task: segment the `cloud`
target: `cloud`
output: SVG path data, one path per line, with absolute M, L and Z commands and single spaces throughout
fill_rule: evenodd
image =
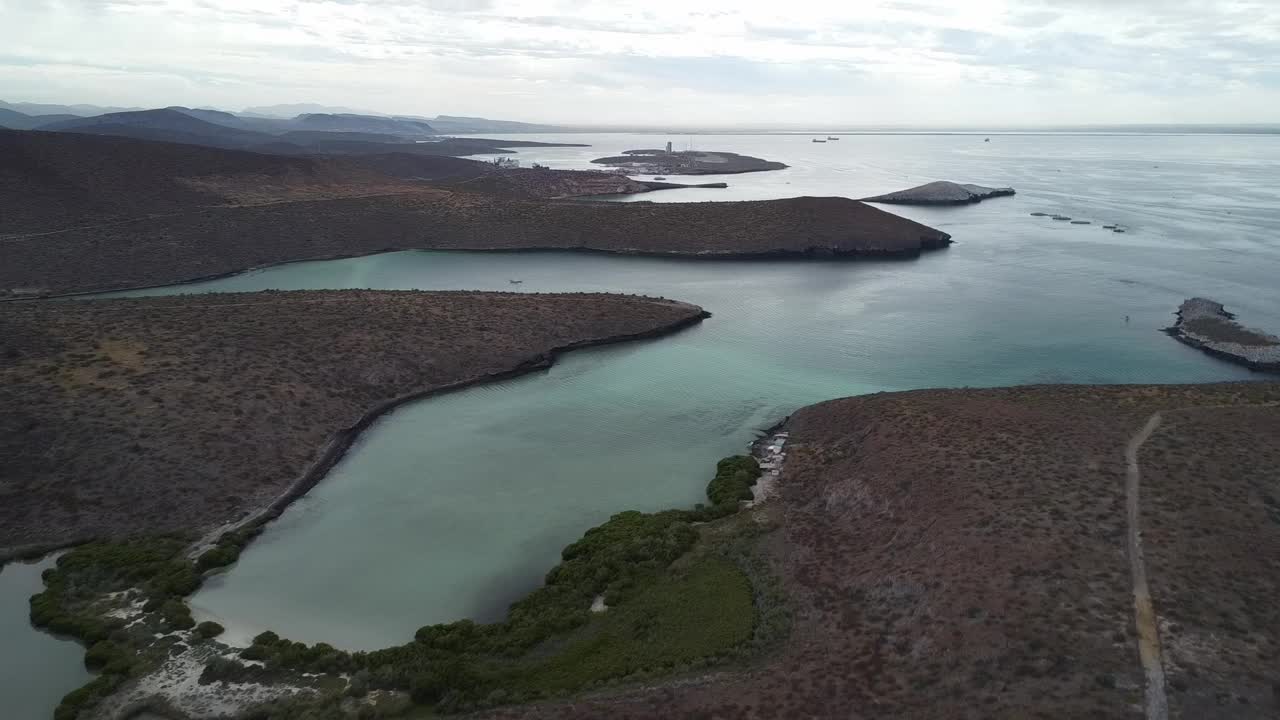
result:
M 728 0 L 196 0 L 0 0 L 0 97 L 10 100 L 143 105 L 211 105 L 234 109 L 255 104 L 305 102 L 366 106 L 404 114 L 472 114 L 558 122 L 763 124 L 785 122 L 842 123 L 852 116 L 869 123 L 1117 122 L 1241 122 L 1273 120 L 1280 91 L 1280 2 L 1244 0 L 1216 3 L 1182 0 L 968 0 L 893 0 L 859 2 Z

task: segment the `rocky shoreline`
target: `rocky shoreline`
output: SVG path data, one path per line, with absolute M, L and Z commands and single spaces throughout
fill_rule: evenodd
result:
M 1259 371 L 1280 373 L 1280 338 L 1255 330 L 1246 328 L 1237 322 L 1234 315 L 1226 311 L 1222 304 L 1205 298 L 1196 297 L 1184 301 L 1176 312 L 1177 320 L 1174 325 L 1162 330 L 1178 341 L 1216 357 Z

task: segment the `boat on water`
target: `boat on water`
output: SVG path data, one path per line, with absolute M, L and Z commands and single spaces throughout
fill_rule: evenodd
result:
M 823 143 L 828 142 L 824 139 L 821 139 L 815 138 L 811 140 L 811 142 L 816 143 Z
M 666 179 L 668 178 L 659 176 L 654 178 L 655 181 L 663 181 L 668 180 Z
M 834 136 L 828 136 L 825 140 L 832 141 L 837 141 L 841 138 Z

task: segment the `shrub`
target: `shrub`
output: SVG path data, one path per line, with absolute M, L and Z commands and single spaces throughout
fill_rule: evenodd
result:
M 202 553 L 196 562 L 196 571 L 204 572 L 214 568 L 229 566 L 236 561 L 240 554 L 240 547 L 232 545 L 220 545 Z
M 742 500 L 751 500 L 753 496 L 750 490 L 762 473 L 757 462 L 753 457 L 742 455 L 722 459 L 717 465 L 716 475 L 708 485 L 706 492 L 709 500 L 716 506 L 733 505 Z
M 247 660 L 262 661 L 267 658 L 267 650 L 266 646 L 255 644 L 240 651 L 239 656 Z
M 131 649 L 126 646 L 118 645 L 106 640 L 102 640 L 93 644 L 86 652 L 84 658 L 84 663 L 87 669 L 106 673 L 121 674 L 127 674 L 131 669 L 133 662 Z
M 346 689 L 345 694 L 351 697 L 363 697 L 368 693 L 371 673 L 367 670 L 360 670 L 351 676 Z
M 226 629 L 220 624 L 213 621 L 204 621 L 195 626 L 195 634 L 206 639 L 215 637 L 222 634 Z
M 252 669 L 237 660 L 216 656 L 207 661 L 198 681 L 201 684 L 207 684 L 218 681 L 241 682 L 250 679 Z
M 266 631 L 254 637 L 252 641 L 253 645 L 269 646 L 274 645 L 280 642 L 280 637 L 274 632 L 270 631 Z
M 179 599 L 171 599 L 164 602 L 159 610 L 164 620 L 171 628 L 183 630 L 195 627 L 195 622 L 191 615 L 189 607 Z
M 410 683 L 410 696 L 416 704 L 434 704 L 441 701 L 450 692 L 462 694 L 477 688 L 479 679 L 475 672 L 458 656 L 429 665 L 427 669 L 413 677 Z
M 124 677 L 114 674 L 103 674 L 88 683 L 64 696 L 54 713 L 55 720 L 75 720 L 82 710 L 97 704 L 100 700 L 110 694 L 124 681 Z

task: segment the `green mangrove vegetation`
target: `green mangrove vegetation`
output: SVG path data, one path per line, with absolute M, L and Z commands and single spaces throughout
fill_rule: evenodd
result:
M 780 589 L 754 549 L 760 535 L 771 529 L 755 517 L 737 512 L 761 471 L 749 455 L 722 459 L 706 492 L 711 504 L 688 510 L 618 513 L 563 550 L 561 561 L 547 573 L 543 585 L 512 604 L 505 620 L 485 625 L 466 620 L 423 627 L 404 645 L 368 652 L 346 652 L 324 643 L 304 644 L 264 631 L 234 659 L 216 656 L 206 662 L 199 682 L 293 683 L 304 674 L 318 674 L 330 682 L 306 684 L 316 691 L 267 704 L 245 717 L 271 717 L 389 717 L 419 705 L 445 714 L 564 695 L 607 685 L 696 670 L 756 652 L 785 634 L 788 618 Z M 176 641 L 157 643 L 155 632 L 186 631 L 187 643 L 214 642 L 224 629 L 215 622 L 195 624 L 184 599 L 198 588 L 205 573 L 233 563 L 258 529 L 228 534 L 194 560 L 188 558 L 189 539 L 172 537 L 89 543 L 65 554 L 45 576 L 46 590 L 31 599 L 34 624 L 79 638 L 87 645 L 86 664 L 101 673 L 92 683 L 68 695 L 58 709 L 57 720 L 70 720 L 128 680 L 159 666 Z M 141 609 L 143 621 L 126 625 L 106 612 L 123 604 Z
M 85 666 L 99 674 L 93 681 L 65 696 L 55 711 L 55 720 L 74 720 L 81 710 L 97 703 L 127 680 L 154 668 L 166 655 L 174 640 L 156 642 L 155 634 L 191 629 L 195 624 L 185 598 L 196 591 L 202 583 L 201 564 L 207 571 L 218 566 L 210 562 L 192 563 L 184 556 L 192 538 L 177 536 L 162 536 L 86 543 L 64 554 L 41 576 L 46 589 L 30 599 L 30 619 L 34 626 L 78 639 L 86 645 Z M 220 537 L 218 548 L 235 548 L 234 555 L 222 555 L 234 561 L 240 548 L 258 533 L 253 531 Z M 127 628 L 124 619 L 107 614 L 113 610 L 137 606 L 142 613 L 142 623 Z
M 717 506 L 723 506 L 742 501 L 750 501 L 753 497 L 752 488 L 761 475 L 761 470 L 756 460 L 750 456 L 732 456 L 718 461 L 716 476 L 709 484 L 706 493 L 711 502 Z

